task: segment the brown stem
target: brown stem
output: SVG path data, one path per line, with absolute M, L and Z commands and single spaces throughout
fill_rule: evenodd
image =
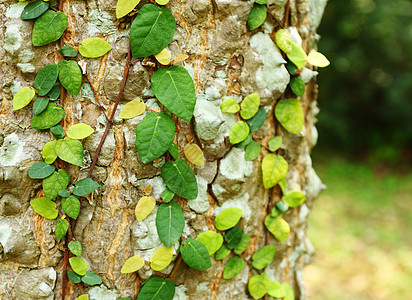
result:
M 291 0 L 288 0 L 287 4 L 286 5 L 284 17 L 283 22 L 283 28 L 287 27 L 289 17 L 290 1 Z
M 118 94 L 116 101 L 109 119 L 108 120 L 105 131 L 101 139 L 97 149 L 91 166 L 87 177 L 90 178 L 94 169 L 103 144 L 107 136 L 109 130 L 113 122 L 113 120 L 115 113 L 123 94 L 127 79 L 130 68 L 131 54 L 131 48 L 130 39 L 129 41 L 129 46 L 126 64 L 122 81 L 119 93 Z
M 87 73 L 84 74 L 91 87 L 92 90 L 95 98 L 106 119 L 107 121 L 108 119 L 105 109 L 102 105 L 98 97 L 97 92 L 93 86 L 93 85 Z
M 179 253 L 175 264 L 171 272 L 168 277 L 170 279 L 172 278 L 177 270 L 177 269 L 180 264 L 182 260 L 182 257 L 180 253 Z
M 281 28 L 285 28 L 284 27 L 282 24 L 274 14 L 268 9 L 267 8 L 267 13 L 276 21 Z

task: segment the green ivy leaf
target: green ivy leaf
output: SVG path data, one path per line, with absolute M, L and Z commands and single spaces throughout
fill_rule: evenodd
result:
M 121 271 L 122 274 L 132 273 L 138 270 L 144 266 L 145 265 L 145 261 L 142 257 L 135 255 L 137 256 L 133 256 L 127 259 L 123 265 Z
M 175 287 L 173 281 L 169 279 L 160 277 L 152 277 L 147 280 L 142 284 L 140 292 L 139 292 L 137 300 L 172 300 L 175 294 Z
M 101 278 L 96 274 L 93 272 L 87 272 L 81 279 L 83 283 L 84 283 L 91 286 L 101 284 L 102 282 Z
M 237 147 L 244 148 L 253 140 L 252 135 L 253 134 L 249 133 L 245 140 L 244 140 L 241 142 L 236 144 L 235 146 Z
M 275 41 L 277 45 L 282 51 L 286 53 L 290 53 L 292 50 L 292 41 L 289 33 L 287 29 L 280 29 L 276 32 L 275 37 Z
M 59 197 L 60 196 L 64 198 L 66 198 L 70 196 L 70 192 L 68 190 L 64 189 L 65 190 L 61 190 L 59 193 Z
M 260 102 L 260 95 L 257 93 L 253 93 L 249 95 L 242 101 L 240 114 L 242 118 L 246 120 L 252 118 L 257 112 L 259 108 Z
M 35 19 L 41 16 L 44 12 L 48 10 L 49 6 L 49 4 L 41 0 L 40 0 L 27 4 L 29 5 L 26 5 L 21 14 L 21 19 L 26 20 Z
M 59 105 L 52 102 L 50 102 L 46 109 L 38 115 L 34 115 L 32 119 L 31 126 L 32 128 L 37 129 L 47 129 L 52 127 L 59 123 L 65 116 L 64 108 Z
M 286 67 L 290 75 L 294 76 L 298 74 L 299 69 L 295 64 L 290 61 L 288 61 L 286 65 Z
M 45 97 L 40 97 L 36 99 L 33 104 L 33 114 L 36 115 L 37 115 L 44 111 L 47 107 L 49 103 L 49 99 Z
M 174 201 L 173 201 L 159 205 L 156 216 L 156 225 L 157 231 L 159 238 L 165 245 L 169 247 L 177 241 L 178 241 L 182 234 L 185 226 L 185 221 L 182 209 L 178 203 Z
M 234 253 L 238 255 L 242 254 L 247 248 L 249 243 L 250 236 L 247 234 L 242 234 L 242 236 L 241 240 L 238 245 L 234 248 Z
M 160 271 L 166 268 L 170 263 L 173 257 L 174 249 L 173 247 L 164 247 L 164 246 L 155 250 L 153 254 L 151 255 L 150 260 L 150 265 L 152 269 L 156 271 Z
M 61 139 L 57 141 L 56 148 L 56 152 L 59 158 L 65 161 L 78 166 L 82 166 L 83 160 L 83 147 L 80 141 L 71 139 L 69 138 L 64 138 L 66 139 Z
M 34 86 L 38 91 L 38 95 L 41 96 L 45 96 L 46 94 L 50 92 L 57 80 L 59 72 L 58 65 L 54 64 L 49 64 L 42 68 L 35 77 Z
M 268 276 L 264 273 L 261 274 L 252 276 L 249 280 L 248 287 L 249 292 L 254 299 L 259 299 L 263 297 L 268 291 L 269 290 L 270 280 Z
M 269 285 L 269 287 L 268 292 L 269 296 L 276 298 L 283 298 L 285 297 L 285 293 L 282 286 L 279 282 L 275 281 L 271 281 Z
M 64 219 L 61 219 L 57 222 L 55 230 L 55 234 L 58 240 L 60 240 L 65 237 L 66 234 L 69 227 L 70 226 L 68 221 Z
M 240 242 L 242 238 L 242 231 L 240 227 L 238 226 L 236 226 L 226 232 L 225 236 L 226 246 L 228 249 L 232 249 L 236 247 Z
M 215 260 L 222 260 L 227 257 L 229 256 L 230 252 L 230 250 L 223 244 L 215 254 Z
M 268 0 L 256 0 L 253 2 L 260 4 L 267 4 L 268 2 Z
M 282 201 L 277 201 L 275 205 L 277 210 L 281 213 L 280 214 L 284 213 L 289 209 L 289 205 L 286 203 Z
M 288 99 L 286 100 L 280 100 L 277 104 L 275 110 L 275 115 L 277 119 L 285 129 L 294 134 L 300 133 L 302 129 L 304 121 L 304 116 L 302 107 L 300 102 L 296 99 Z
M 32 40 L 33 46 L 42 46 L 58 40 L 62 36 L 68 25 L 68 20 L 65 14 L 59 11 L 56 12 L 51 10 L 46 10 L 39 18 L 35 20 L 33 30 L 32 36 Z
M 281 156 L 270 153 L 265 156 L 262 161 L 262 176 L 264 187 L 268 189 L 274 186 L 280 182 L 286 175 L 288 170 L 288 164 L 285 159 Z
M 223 239 L 222 235 L 214 231 L 209 230 L 200 234 L 196 239 L 198 241 L 202 243 L 207 249 L 209 253 L 209 255 L 213 255 L 217 250 L 219 250 L 223 243 Z
M 81 256 L 82 251 L 82 247 L 80 242 L 78 241 L 70 241 L 68 245 L 69 250 L 76 256 Z
M 168 150 L 170 154 L 173 158 L 174 159 L 178 159 L 179 157 L 179 150 L 177 145 L 173 142 L 170 146 Z
M 136 128 L 136 145 L 140 158 L 144 164 L 152 161 L 163 155 L 169 148 L 174 139 L 175 129 L 175 124 L 171 116 L 163 112 L 162 113 L 150 112 Z
M 248 22 L 249 28 L 250 30 L 254 30 L 261 26 L 265 21 L 267 16 L 267 9 L 265 5 L 254 3 L 254 4 L 248 16 Z
M 270 140 L 269 139 L 268 146 L 270 151 L 273 152 L 277 151 L 281 146 L 282 144 L 282 137 L 280 136 L 276 136 L 278 137 L 275 137 Z
M 222 102 L 220 107 L 222 112 L 227 113 L 233 113 L 231 114 L 237 113 L 240 109 L 240 107 L 238 103 L 235 99 L 227 99 Z
M 174 193 L 167 188 L 162 192 L 161 197 L 164 203 L 168 203 L 172 200 L 175 195 L 175 193 Z
M 62 198 L 61 202 L 63 211 L 71 218 L 76 220 L 80 212 L 80 207 L 81 205 L 79 200 L 76 196 L 72 195 L 66 198 Z
M 14 95 L 13 100 L 13 110 L 17 111 L 23 108 L 29 104 L 35 95 L 35 90 L 29 87 L 23 87 Z
M 194 269 L 199 270 L 205 270 L 211 267 L 211 262 L 208 250 L 202 243 L 191 238 L 187 238 L 184 242 L 185 243 L 180 245 L 180 251 L 183 259 L 188 266 Z
M 33 164 L 29 171 L 29 177 L 33 179 L 42 179 L 46 178 L 52 174 L 55 170 L 55 169 L 54 165 L 50 165 L 45 163 L 46 162 L 37 162 Z
M 307 58 L 307 56 L 302 47 L 297 44 L 293 42 L 292 43 L 292 48 L 291 52 L 287 53 L 287 56 L 290 61 L 294 64 L 295 64 L 297 68 L 301 69 L 301 68 L 305 67 Z
M 57 100 L 60 95 L 61 91 L 61 87 L 60 84 L 55 84 L 51 91 L 48 94 L 49 97 L 51 101 Z
M 189 72 L 183 67 L 178 65 L 174 65 L 168 68 L 160 68 L 151 77 L 152 88 L 156 97 L 169 111 L 181 118 L 189 122 L 192 117 L 196 101 L 196 97 L 194 84 Z
M 264 223 L 267 229 L 273 234 L 275 238 L 282 242 L 286 240 L 288 238 L 290 231 L 290 227 L 288 223 L 282 218 L 280 216 L 276 217 L 272 217 L 271 215 L 267 215 L 265 219 Z
M 59 71 L 59 81 L 68 92 L 78 95 L 80 91 L 82 82 L 82 72 L 78 64 L 74 59 L 69 61 L 63 60 L 58 63 Z
M 140 0 L 119 0 L 117 1 L 116 10 L 116 18 L 120 19 L 128 14 L 139 4 Z
M 64 46 L 60 48 L 59 51 L 60 54 L 65 57 L 76 57 L 78 53 L 74 49 L 73 47 L 68 46 Z
M 58 214 L 58 210 L 56 208 L 56 203 L 44 197 L 40 197 L 30 201 L 30 204 L 35 212 L 47 219 L 53 220 L 53 219 L 57 218 Z
M 242 121 L 238 121 L 232 126 L 229 133 L 229 137 L 230 143 L 235 144 L 237 144 L 243 141 L 248 137 L 249 131 L 249 127 L 246 122 Z
M 255 131 L 259 130 L 264 123 L 266 119 L 267 113 L 266 115 L 266 110 L 263 108 L 259 108 L 256 114 L 251 118 L 247 120 L 248 126 L 249 124 L 250 131 L 254 132 Z
M 246 146 L 245 151 L 245 160 L 250 161 L 254 160 L 259 156 L 261 149 L 261 147 L 259 143 L 255 141 L 252 141 Z
M 224 209 L 216 216 L 215 221 L 215 225 L 218 230 L 223 231 L 231 228 L 235 226 L 239 221 L 242 215 L 243 211 L 241 208 L 233 207 L 228 208 Z
M 252 266 L 257 269 L 260 270 L 271 264 L 275 256 L 276 252 L 276 247 L 272 245 L 267 245 L 258 250 L 253 254 L 252 261 Z
M 100 57 L 104 55 L 112 49 L 112 46 L 108 42 L 101 38 L 87 38 L 82 41 L 82 43 L 79 47 L 79 51 L 82 56 L 88 58 L 96 58 Z
M 169 9 L 165 7 L 159 7 L 153 4 L 147 4 L 142 6 L 137 14 L 135 19 L 132 24 L 131 29 L 130 36 L 132 56 L 136 58 L 146 57 L 158 53 L 168 45 L 172 40 L 175 32 L 176 24 L 175 19 Z
M 291 88 L 293 92 L 296 96 L 303 97 L 305 90 L 305 84 L 301 77 L 299 76 L 295 77 L 292 77 L 290 83 Z
M 43 180 L 42 184 L 43 188 L 43 191 L 47 199 L 51 200 L 57 197 L 60 191 L 66 188 L 69 182 L 69 174 L 63 169 L 61 169 L 57 171 L 59 172 L 55 172 L 48 177 L 44 179 Z
M 67 132 L 67 136 L 72 139 L 76 139 L 78 140 L 83 139 L 89 136 L 94 133 L 94 129 L 90 126 L 86 124 L 82 123 L 80 123 L 70 126 Z
M 87 271 L 87 265 L 82 258 L 78 257 L 70 257 L 69 260 L 70 265 L 75 273 L 82 276 L 86 275 Z
M 51 132 L 55 138 L 59 139 L 63 139 L 65 134 L 65 132 L 63 128 L 59 123 L 58 125 L 54 126 L 51 128 L 50 129 Z
M 289 191 L 284 194 L 282 198 L 282 201 L 289 205 L 291 207 L 296 207 L 302 204 L 305 200 L 305 194 L 300 191 L 298 191 L 292 190 L 294 191 Z
M 73 194 L 74 194 L 77 196 L 85 196 L 90 194 L 91 193 L 99 187 L 99 184 L 95 181 L 90 178 L 85 178 L 81 180 L 77 181 L 73 190 Z
M 73 271 L 69 271 L 67 275 L 68 275 L 69 280 L 73 282 L 74 283 L 80 283 L 81 281 L 81 276 L 77 274 Z
M 175 161 L 171 161 L 167 162 L 162 166 L 161 171 L 161 176 L 167 187 L 173 192 L 178 195 L 186 199 L 194 199 L 197 197 L 198 191 L 197 181 L 194 173 L 192 169 L 187 164 L 183 159 L 180 158 Z
M 57 154 L 55 150 L 55 148 L 57 141 L 53 140 L 54 141 L 47 142 L 44 146 L 42 152 L 42 156 L 45 161 L 46 164 L 52 164 L 55 160 L 57 158 Z
M 229 259 L 224 268 L 223 274 L 223 278 L 226 279 L 231 279 L 241 273 L 241 272 L 244 268 L 246 264 L 244 260 L 238 256 L 234 256 Z

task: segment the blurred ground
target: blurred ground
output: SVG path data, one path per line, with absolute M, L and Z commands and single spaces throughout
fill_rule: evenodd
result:
M 345 299 L 358 300 L 375 299 L 412 299 L 412 173 L 357 163 L 325 155 L 320 159 L 315 156 L 314 161 L 316 170 L 328 188 L 315 203 L 309 222 L 309 236 L 316 250 L 315 261 L 305 269 L 304 275 L 309 299 L 314 300 Z

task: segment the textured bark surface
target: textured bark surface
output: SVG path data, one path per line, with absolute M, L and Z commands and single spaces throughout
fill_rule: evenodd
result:
M 194 78 L 197 96 L 194 118 L 190 123 L 176 118 L 179 130 L 175 139 L 181 151 L 191 138 L 203 148 L 207 162 L 204 167 L 195 167 L 199 188 L 198 199 L 183 202 L 186 221 L 184 236 L 195 237 L 203 231 L 214 228 L 214 216 L 224 208 L 234 206 L 241 207 L 244 211 L 241 226 L 252 238 L 244 257 L 249 256 L 266 243 L 275 244 L 278 249 L 274 262 L 265 271 L 271 279 L 290 283 L 294 288 L 297 299 L 305 299 L 302 269 L 314 251 L 306 236 L 307 219 L 313 200 L 323 187 L 311 165 L 310 152 L 317 139 L 315 124 L 317 87 L 315 82 L 316 72 L 304 68 L 302 76 L 307 84 L 305 95 L 301 100 L 305 114 L 305 125 L 300 135 L 288 134 L 273 118 L 274 105 L 283 95 L 290 79 L 281 55 L 270 36 L 276 24 L 269 16 L 263 28 L 252 33 L 247 28 L 247 17 L 253 2 L 240 0 L 171 0 L 168 5 L 178 22 L 175 37 L 168 47 L 174 56 L 184 52 L 190 57 L 182 64 Z M 31 43 L 32 22 L 22 21 L 19 16 L 25 4 L 9 0 L 2 0 L 0 7 L 1 26 L 0 31 L 1 83 L 0 114 L 0 292 L 2 299 L 61 299 L 64 241 L 58 242 L 53 232 L 56 220 L 47 220 L 35 213 L 29 205 L 29 200 L 42 195 L 41 181 L 28 178 L 28 170 L 34 162 L 42 160 L 41 151 L 44 144 L 53 138 L 49 132 L 30 129 L 32 110 L 24 109 L 14 112 L 12 108 L 12 96 L 23 86 L 32 85 L 35 75 L 44 65 L 60 61 L 57 44 L 34 48 Z M 83 258 L 92 270 L 102 278 L 103 285 L 90 288 L 75 286 L 69 282 L 70 293 L 65 299 L 74 299 L 81 293 L 88 292 L 91 299 L 116 299 L 120 297 L 135 297 L 139 291 L 138 276 L 121 274 L 120 270 L 126 258 L 133 255 L 142 255 L 147 261 L 155 249 L 161 246 L 155 227 L 155 210 L 145 221 L 137 222 L 133 211 L 147 184 L 152 184 L 154 197 L 158 198 L 165 187 L 159 175 L 164 158 L 148 164 L 140 162 L 135 145 L 135 129 L 143 116 L 125 121 L 116 118 L 102 149 L 92 178 L 102 185 L 93 196 L 83 200 L 81 212 L 73 232 L 74 236 L 83 246 Z M 230 146 L 228 139 L 229 128 L 237 121 L 234 116 L 220 113 L 220 103 L 227 97 L 240 99 L 253 92 L 259 93 L 268 117 L 263 127 L 253 136 L 264 145 L 275 135 L 282 135 L 284 141 L 280 152 L 289 163 L 288 188 L 302 190 L 306 195 L 306 203 L 284 215 L 292 229 L 288 241 L 277 243 L 264 229 L 263 221 L 269 207 L 279 199 L 280 191 L 276 188 L 266 191 L 261 184 L 260 158 L 253 162 L 244 160 L 244 150 Z M 92 84 L 105 108 L 110 113 L 121 84 L 128 46 L 129 26 L 125 19 L 117 20 L 115 16 L 116 0 L 62 0 L 63 10 L 69 19 L 69 27 L 63 37 L 63 44 L 77 47 L 85 37 L 104 36 L 113 46 L 113 50 L 100 59 L 85 59 Z M 212 260 L 212 267 L 206 271 L 197 271 L 180 264 L 173 279 L 177 287 L 175 299 L 248 299 L 247 282 L 252 271 L 247 267 L 233 280 L 222 280 L 223 263 Z M 93 126 L 97 132 L 84 141 L 85 155 L 83 167 L 61 164 L 70 174 L 72 183 L 86 176 L 106 124 L 89 84 L 85 81 L 79 96 L 65 94 L 60 102 L 67 114 L 62 124 L 65 129 L 79 121 Z M 290 5 L 290 30 L 295 41 L 302 40 L 302 46 L 308 52 L 317 40 L 316 30 L 327 0 L 291 0 Z M 136 63 L 130 73 L 120 107 L 137 97 L 143 98 L 149 108 L 156 109 L 157 105 L 150 87 L 150 76 L 153 71 L 151 58 Z M 271 12 L 282 22 L 287 0 L 269 0 Z M 148 266 L 138 272 L 142 281 L 153 275 Z

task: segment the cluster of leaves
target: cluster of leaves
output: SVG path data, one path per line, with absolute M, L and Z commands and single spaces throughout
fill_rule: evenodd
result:
M 66 133 L 59 123 L 66 117 L 63 107 L 57 103 L 60 97 L 61 87 L 74 94 L 79 94 L 82 83 L 82 71 L 75 59 L 78 53 L 73 47 L 65 46 L 59 50 L 61 55 L 70 60 L 63 60 L 56 64 L 47 65 L 40 70 L 34 79 L 34 88 L 24 87 L 13 96 L 13 109 L 16 111 L 28 106 L 35 97 L 32 107 L 33 116 L 31 123 L 32 128 L 42 130 L 48 129 L 56 139 L 45 144 L 42 151 L 43 162 L 35 162 L 29 171 L 29 177 L 33 179 L 41 179 L 44 196 L 33 199 L 30 204 L 35 212 L 47 219 L 54 220 L 60 215 L 55 228 L 55 234 L 58 240 L 63 240 L 70 228 L 69 218 L 76 220 L 79 215 L 81 206 L 79 198 L 89 195 L 98 188 L 99 184 L 90 178 L 80 179 L 69 189 L 70 177 L 67 171 L 63 169 L 55 170 L 58 163 L 54 163 L 58 157 L 61 160 L 77 166 L 83 166 L 83 146 L 81 140 L 94 133 L 94 129 L 87 124 L 81 123 L 71 126 Z M 21 14 L 21 20 L 34 20 L 32 42 L 34 46 L 42 46 L 59 40 L 68 26 L 68 20 L 66 15 L 59 11 L 55 11 L 56 2 L 49 3 L 39 0 L 26 5 Z M 87 265 L 81 257 L 82 248 L 80 242 L 71 240 L 68 246 L 73 256 L 68 259 L 72 270 L 68 272 L 69 279 L 76 284 L 82 282 L 89 285 L 96 285 L 102 282 L 98 275 L 87 270 Z M 94 58 L 102 56 L 112 49 L 111 45 L 100 38 L 89 38 L 82 41 L 79 51 L 82 56 L 88 58 Z M 56 200 L 60 200 L 61 213 L 58 209 Z

